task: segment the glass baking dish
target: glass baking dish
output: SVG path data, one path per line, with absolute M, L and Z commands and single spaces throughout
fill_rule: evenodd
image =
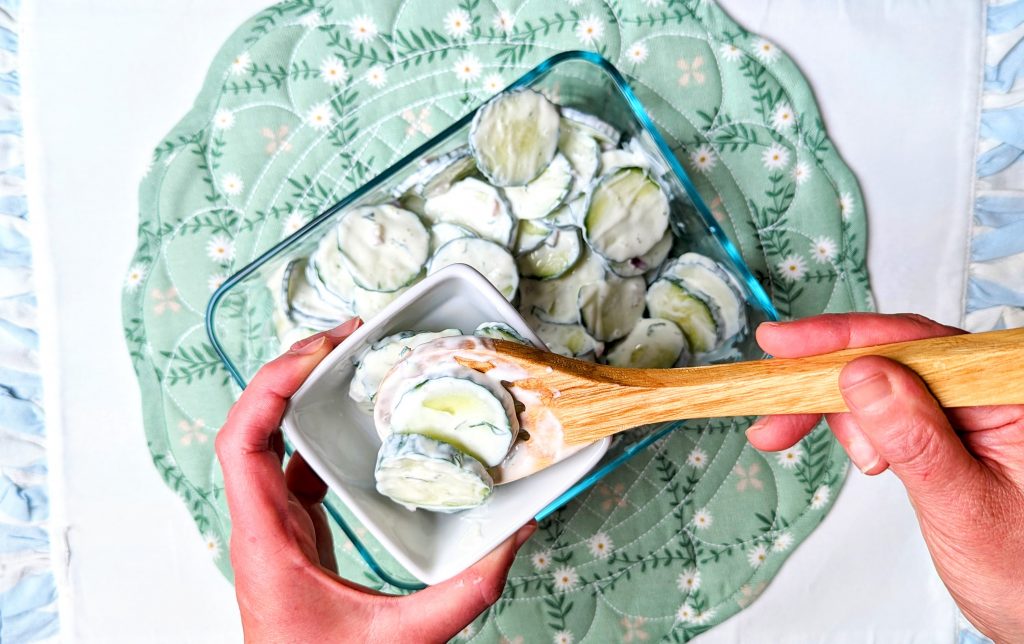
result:
M 735 343 L 706 358 L 712 363 L 764 358 L 750 331 L 763 321 L 778 319 L 773 305 L 707 207 L 682 166 L 620 72 L 606 60 L 593 52 L 569 51 L 552 56 L 515 81 L 509 88 L 530 87 L 557 99 L 556 103 L 590 113 L 620 129 L 626 137 L 633 138 L 663 171 L 658 176 L 671 201 L 671 225 L 685 250 L 701 253 L 731 269 L 745 297 L 747 329 Z M 292 260 L 308 255 L 348 208 L 395 200 L 395 188 L 431 160 L 465 144 L 475 109 L 327 210 L 230 277 L 212 296 L 206 311 L 206 329 L 211 342 L 236 384 L 242 389 L 263 363 L 282 352 L 272 319 L 276 298 L 267 280 Z M 423 586 L 399 566 L 372 538 L 357 535 L 344 505 L 330 495 L 325 503 L 328 513 L 380 580 L 400 590 L 414 590 Z M 630 444 L 628 435 L 595 469 L 539 513 L 536 518 L 541 521 L 676 426 L 669 423 L 644 433 Z

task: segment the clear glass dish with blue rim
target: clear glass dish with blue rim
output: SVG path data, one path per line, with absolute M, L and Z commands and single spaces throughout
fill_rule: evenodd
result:
M 719 354 L 707 356 L 709 363 L 764 358 L 751 333 L 760 322 L 778 319 L 774 306 L 706 205 L 682 166 L 622 74 L 604 58 L 592 52 L 568 51 L 551 56 L 511 84 L 508 89 L 528 87 L 557 97 L 557 103 L 591 114 L 618 128 L 625 136 L 636 140 L 644 151 L 667 170 L 659 177 L 671 200 L 671 224 L 679 240 L 675 247 L 707 255 L 728 268 L 736 276 L 745 298 L 747 328 L 737 340 Z M 206 311 L 206 327 L 209 338 L 235 383 L 242 389 L 262 364 L 282 351 L 271 320 L 276 299 L 267 280 L 294 259 L 308 256 L 322 237 L 333 229 L 340 216 L 351 207 L 394 201 L 394 189 L 429 161 L 465 144 L 475 109 L 410 153 L 231 276 L 212 296 Z M 399 591 L 417 590 L 423 585 L 406 572 L 369 536 L 357 534 L 350 514 L 339 500 L 329 495 L 324 505 L 334 524 L 350 541 L 376 577 Z M 620 438 L 603 460 L 586 476 L 536 515 L 541 521 L 676 427 L 676 423 L 668 423 Z

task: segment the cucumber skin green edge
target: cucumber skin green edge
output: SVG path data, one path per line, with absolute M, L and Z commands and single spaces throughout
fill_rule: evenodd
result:
M 714 350 L 720 345 L 722 332 L 721 325 L 711 309 L 711 307 L 705 299 L 694 293 L 689 289 L 679 279 L 668 277 L 663 277 L 655 281 L 648 290 L 647 307 L 652 316 L 658 317 L 662 317 L 671 321 L 679 326 L 690 348 L 696 353 L 706 353 Z M 698 350 L 698 343 L 694 342 L 687 328 L 685 328 L 677 322 L 663 316 L 655 316 L 649 304 L 649 294 L 657 282 L 662 280 L 683 291 L 689 299 L 701 305 L 714 326 L 715 332 L 715 344 L 702 350 Z

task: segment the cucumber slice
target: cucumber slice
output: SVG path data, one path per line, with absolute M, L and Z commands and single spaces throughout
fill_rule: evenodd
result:
M 580 227 L 585 213 L 586 205 L 587 195 L 583 194 L 564 205 L 550 214 L 542 220 L 545 224 L 553 227 L 564 228 L 572 226 Z
M 678 364 L 687 347 L 685 337 L 678 326 L 671 321 L 658 318 L 646 318 L 638 321 L 632 330 L 606 354 L 607 363 L 614 366 L 633 368 L 670 368 Z
M 430 244 L 431 254 L 434 254 L 442 246 L 448 242 L 455 239 L 476 237 L 476 235 L 472 230 L 456 224 L 441 222 L 430 227 Z
M 374 317 L 389 304 L 408 289 L 407 287 L 394 291 L 371 291 L 355 286 L 353 293 L 353 303 L 352 305 L 355 315 L 366 322 Z
M 516 238 L 513 248 L 517 256 L 527 253 L 534 250 L 540 246 L 553 232 L 552 228 L 542 221 L 534 221 L 524 220 L 519 222 L 517 229 Z
M 562 106 L 561 111 L 563 123 L 597 140 L 603 148 L 608 149 L 618 146 L 621 140 L 622 134 L 618 129 L 593 115 L 570 107 Z
M 459 225 L 471 230 L 481 237 L 506 246 L 511 242 L 515 221 L 505 200 L 496 188 L 474 178 L 467 178 L 455 184 L 447 191 L 429 198 L 423 207 L 427 218 L 433 224 L 444 222 Z
M 334 235 L 328 235 L 322 239 L 314 253 L 309 257 L 305 270 L 306 278 L 325 302 L 332 306 L 350 312 L 354 309 L 352 302 L 355 285 L 353 278 L 341 261 L 341 254 Z
M 560 278 L 548 280 L 523 279 L 520 285 L 521 297 L 519 307 L 521 314 L 534 316 L 546 322 L 557 324 L 576 324 L 579 320 L 577 299 L 580 288 L 584 285 L 604 280 L 606 272 L 604 264 L 595 254 L 584 249 L 580 259 L 573 268 Z
M 650 271 L 658 269 L 664 262 L 670 253 L 674 240 L 674 235 L 669 229 L 662 238 L 653 248 L 643 255 L 632 258 L 624 262 L 609 261 L 608 266 L 612 272 L 621 277 L 630 277 L 639 276 Z
M 590 195 L 583 226 L 588 242 L 593 249 L 607 259 L 620 262 L 643 255 L 649 251 L 661 240 L 667 229 L 669 218 L 669 202 L 659 184 L 649 177 L 644 170 L 637 168 L 624 168 L 601 178 Z
M 559 135 L 560 119 L 558 109 L 540 93 L 529 89 L 519 89 L 497 95 L 478 110 L 471 125 L 469 140 L 478 167 L 494 186 L 522 186 L 536 179 L 551 162 L 556 153 Z
M 591 359 L 602 354 L 604 350 L 604 344 L 588 334 L 585 328 L 578 324 L 554 324 L 536 320 L 531 321 L 531 326 L 551 352 L 568 357 Z
M 493 489 L 493 480 L 480 462 L 452 446 L 418 434 L 391 434 L 384 441 L 379 452 L 375 470 L 377 491 L 412 510 L 419 508 L 437 512 L 454 512 L 480 506 L 487 500 Z
M 358 360 L 350 383 L 349 392 L 350 398 L 366 411 L 372 411 L 378 388 L 385 375 L 414 348 L 439 338 L 463 335 L 459 329 L 448 329 L 437 333 L 405 331 L 383 338 L 369 347 Z
M 451 184 L 474 173 L 477 168 L 468 144 L 438 155 L 425 158 L 418 163 L 420 167 L 402 181 L 393 189 L 392 194 L 401 199 L 410 195 L 425 197 L 438 193 L 446 191 Z
M 581 322 L 589 334 L 599 341 L 609 342 L 621 338 L 628 334 L 641 318 L 645 307 L 646 284 L 641 277 L 621 278 L 610 275 L 603 281 L 585 285 L 580 288 L 578 296 L 578 304 Z
M 478 326 L 474 333 L 476 336 L 508 341 L 531 346 L 533 344 L 529 341 L 513 328 L 507 324 L 502 322 L 487 322 Z
M 588 189 L 596 176 L 600 165 L 601 151 L 598 142 L 592 137 L 574 127 L 563 127 L 560 132 L 559 141 L 559 150 L 568 160 L 575 175 L 570 195 L 579 195 Z
M 472 175 L 476 170 L 476 164 L 469 146 L 464 146 L 444 155 L 424 168 L 420 181 L 417 185 L 416 190 L 422 197 L 428 198 L 447 191 L 456 182 Z
M 504 247 L 486 239 L 472 238 L 464 238 L 450 241 L 439 249 L 429 263 L 428 274 L 432 274 L 449 265 L 458 263 L 467 264 L 482 274 L 509 301 L 514 299 L 518 287 L 519 279 L 514 258 Z
M 613 149 L 602 152 L 600 158 L 600 166 L 602 175 L 610 174 L 620 169 L 632 167 L 641 168 L 648 170 L 650 167 L 649 160 L 645 157 L 627 149 Z
M 634 155 L 635 158 L 642 159 L 644 164 L 652 175 L 659 177 L 663 177 L 669 173 L 669 169 L 661 155 L 654 151 L 658 148 L 650 136 L 646 131 L 642 131 L 639 135 L 630 139 L 623 147 Z
M 561 205 L 569 193 L 574 181 L 574 171 L 565 156 L 558 154 L 538 177 L 524 186 L 504 187 L 504 193 L 515 215 L 521 220 L 540 219 L 551 213 Z
M 585 196 L 581 196 L 576 200 L 560 207 L 540 221 L 545 225 L 552 227 L 563 228 L 574 226 L 579 227 L 580 221 L 578 214 L 582 209 L 581 204 L 585 200 Z
M 414 433 L 447 443 L 475 458 L 488 467 L 496 466 L 506 457 L 518 432 L 518 424 L 511 394 L 500 385 L 492 384 L 480 373 L 463 367 L 449 375 L 429 377 L 413 385 L 399 396 L 387 418 L 391 433 Z M 377 420 L 386 417 L 378 411 Z
M 552 279 L 562 276 L 572 268 L 581 257 L 583 246 L 579 230 L 575 228 L 557 229 L 536 249 L 519 257 L 517 263 L 519 273 L 523 276 L 544 279 Z
M 429 255 L 429 234 L 421 221 L 413 212 L 385 204 L 376 206 L 357 208 L 344 215 L 337 227 L 338 241 L 342 262 L 351 274 L 356 284 L 365 290 L 392 292 L 410 284 L 418 278 Z
M 398 206 L 415 214 L 423 220 L 428 220 L 425 211 L 425 206 L 426 200 L 418 194 L 412 193 L 407 193 L 397 200 Z
M 716 348 L 721 341 L 719 327 L 709 306 L 702 298 L 688 290 L 680 280 L 670 277 L 663 277 L 654 282 L 648 290 L 646 299 L 649 312 L 652 317 L 664 318 L 675 323 L 683 333 L 691 350 L 696 353 L 706 353 Z
M 723 341 L 733 337 L 745 329 L 746 315 L 743 299 L 738 285 L 730 272 L 709 257 L 691 252 L 674 259 L 663 271 L 663 275 L 678 279 L 692 292 L 702 295 L 712 308 L 713 314 L 717 314 L 717 320 L 722 328 Z
M 314 287 L 308 282 L 306 274 L 307 259 L 298 259 L 289 263 L 281 276 L 280 305 L 289 320 L 297 326 L 302 326 L 320 331 L 330 329 L 352 316 L 348 310 L 333 306 L 323 300 Z

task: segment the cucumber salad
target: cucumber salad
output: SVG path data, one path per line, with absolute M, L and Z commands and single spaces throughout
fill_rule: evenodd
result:
M 374 416 L 374 423 L 382 443 L 375 470 L 377 491 L 411 509 L 421 508 L 441 512 L 451 512 L 479 506 L 490 496 L 496 478 L 520 436 L 519 410 L 525 409 L 525 403 L 512 397 L 514 388 L 500 378 L 471 369 L 438 354 L 440 348 L 474 346 L 457 328 L 436 333 L 407 331 L 385 337 L 367 348 L 356 364 L 348 395 Z M 516 331 L 502 323 L 487 323 L 476 329 L 474 336 L 526 342 Z M 449 342 L 432 342 L 444 338 Z
M 348 209 L 308 257 L 294 260 L 272 279 L 278 299 L 274 320 L 283 345 L 357 316 L 367 321 L 414 283 L 454 263 L 468 264 L 482 274 L 515 306 L 551 351 L 564 355 L 623 367 L 666 368 L 706 363 L 724 352 L 747 331 L 743 290 L 729 269 L 704 254 L 690 252 L 675 226 L 670 225 L 669 170 L 658 157 L 608 123 L 588 113 L 555 104 L 533 89 L 516 89 L 497 95 L 475 113 L 466 145 L 422 161 L 419 168 L 395 188 L 391 202 Z M 368 412 L 374 412 L 383 443 L 377 465 L 378 490 L 403 504 L 435 511 L 453 511 L 481 505 L 492 491 L 492 473 L 513 449 L 518 431 L 515 402 L 507 391 L 468 369 L 425 376 L 380 409 L 377 390 L 386 373 L 419 345 L 462 332 L 454 329 L 435 333 L 406 332 L 377 342 L 359 361 L 349 394 Z M 523 341 L 510 328 L 497 324 L 478 330 L 479 335 Z

